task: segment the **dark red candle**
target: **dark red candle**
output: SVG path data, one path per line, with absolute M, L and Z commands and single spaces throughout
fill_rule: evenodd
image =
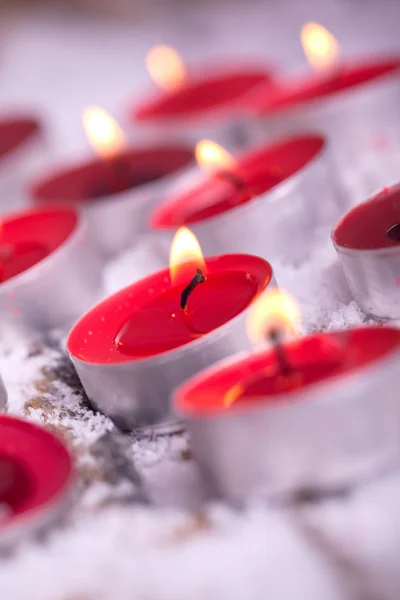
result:
M 71 492 L 73 480 L 73 469 L 72 460 L 67 450 L 59 440 L 44 429 L 25 421 L 10 416 L 0 415 L 0 503 L 5 509 L 0 516 L 0 542 L 12 526 L 19 525 L 19 532 L 23 533 L 26 527 L 41 527 L 65 509 L 65 499 Z
M 273 85 L 259 87 L 248 100 L 248 105 L 253 112 L 264 115 L 275 112 L 289 110 L 297 106 L 318 100 L 322 101 L 334 95 L 345 94 L 354 89 L 374 81 L 379 82 L 379 79 L 394 73 L 400 69 L 400 58 L 375 59 L 336 64 L 331 71 L 310 73 L 293 80 L 274 80 Z
M 193 152 L 186 147 L 171 145 L 162 145 L 148 148 L 133 148 L 123 151 L 108 159 L 102 158 L 96 158 L 46 176 L 32 185 L 31 190 L 31 196 L 38 203 L 53 203 L 61 201 L 75 203 L 84 203 L 114 195 L 129 189 L 138 188 L 163 179 L 188 165 L 193 159 Z
M 112 364 L 128 362 L 158 355 L 183 346 L 222 326 L 246 309 L 252 301 L 270 282 L 272 275 L 271 267 L 261 259 L 246 255 L 228 255 L 207 259 L 204 273 L 208 279 L 196 288 L 189 297 L 187 314 L 180 307 L 181 293 L 195 273 L 196 265 L 190 264 L 177 284 L 171 284 L 171 277 L 168 269 L 155 273 L 115 294 L 100 304 L 83 317 L 71 332 L 68 341 L 68 351 L 74 356 L 83 361 L 100 364 Z
M 302 398 L 307 399 L 307 389 L 330 380 L 334 381 L 353 372 L 359 372 L 362 378 L 363 368 L 369 367 L 400 348 L 400 331 L 378 327 L 369 327 L 346 331 L 318 334 L 285 343 L 284 350 L 291 369 L 290 374 L 282 374 L 276 354 L 272 349 L 240 357 L 220 366 L 212 367 L 204 374 L 200 374 L 180 389 L 176 399 L 176 406 L 179 411 L 193 416 L 211 414 L 228 410 L 235 411 L 248 410 L 260 405 L 265 406 L 290 402 L 292 392 L 302 392 Z M 298 401 L 299 397 L 296 393 L 293 397 Z
M 0 283 L 20 274 L 44 259 L 65 242 L 77 226 L 77 214 L 71 209 L 32 210 L 10 216 L 1 221 L 0 232 Z
M 207 177 L 197 186 L 173 198 L 168 199 L 162 204 L 156 208 L 151 216 L 151 226 L 158 229 L 167 228 L 172 228 L 186 224 L 192 224 L 221 215 L 237 207 L 244 205 L 292 176 L 319 154 L 325 143 L 322 137 L 309 135 L 288 139 L 272 145 L 264 146 L 246 153 L 238 157 L 235 167 L 231 167 L 229 171 L 222 169 Z

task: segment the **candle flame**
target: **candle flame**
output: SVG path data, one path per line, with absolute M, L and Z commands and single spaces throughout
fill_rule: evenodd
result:
M 236 165 L 236 161 L 230 153 L 217 143 L 210 140 L 203 140 L 198 142 L 195 148 L 195 155 L 198 165 L 206 171 L 214 171 L 218 169 L 227 170 L 232 170 Z
M 95 106 L 89 106 L 83 111 L 82 118 L 83 125 L 88 139 L 93 148 L 98 155 L 104 158 L 111 158 L 117 154 L 126 147 L 126 139 L 124 133 L 117 123 L 106 111 L 99 107 Z
M 321 70 L 327 69 L 334 64 L 339 52 L 339 48 L 338 43 L 334 36 L 323 26 L 314 22 L 308 22 L 302 27 L 301 34 L 301 40 L 304 52 L 309 62 L 314 69 Z
M 256 299 L 250 308 L 246 324 L 247 333 L 251 342 L 256 345 L 265 342 L 269 332 L 276 329 L 287 337 L 294 337 L 300 333 L 301 316 L 298 304 L 294 298 L 289 294 L 278 288 L 268 290 Z
M 191 280 L 195 273 L 197 268 L 201 269 L 204 275 L 206 275 L 206 266 L 200 245 L 195 235 L 187 227 L 181 227 L 176 233 L 172 242 L 170 252 L 170 257 L 169 261 L 171 281 L 172 285 L 186 284 Z
M 177 51 L 170 47 L 163 45 L 157 45 L 149 50 L 146 57 L 146 66 L 149 73 L 154 82 L 162 89 L 168 92 L 174 91 L 183 86 L 187 78 L 186 70 L 183 62 Z

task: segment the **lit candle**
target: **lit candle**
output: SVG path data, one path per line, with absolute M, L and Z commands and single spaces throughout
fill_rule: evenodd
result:
M 333 242 L 350 288 L 356 301 L 365 313 L 377 318 L 386 319 L 400 319 L 400 187 L 397 185 L 391 188 L 385 188 L 382 192 L 354 208 L 342 217 L 336 225 L 332 233 Z
M 44 127 L 34 116 L 9 116 L 0 117 L 0 209 L 2 213 L 19 210 L 27 205 L 28 201 L 26 186 L 28 180 L 38 172 L 43 166 L 48 157 L 45 139 Z
M 153 96 L 147 97 L 131 109 L 131 117 L 136 126 L 146 126 L 147 131 L 166 139 L 189 137 L 193 143 L 203 137 L 207 137 L 211 135 L 229 147 L 241 147 L 250 142 L 248 128 L 242 118 L 244 102 L 247 94 L 261 84 L 268 84 L 271 80 L 270 75 L 266 68 L 254 64 L 222 66 L 218 69 L 197 69 L 189 72 L 178 53 L 172 48 L 165 46 L 156 46 L 149 51 L 146 58 L 146 66 L 151 77 L 158 86 L 158 92 Z
M 212 484 L 213 491 L 240 505 L 248 499 L 271 497 L 303 492 L 339 489 L 374 474 L 395 460 L 400 450 L 400 407 L 397 396 L 400 350 L 400 331 L 396 329 L 369 327 L 340 332 L 320 333 L 287 341 L 284 337 L 298 331 L 298 312 L 291 298 L 275 290 L 262 296 L 249 314 L 249 333 L 254 341 L 268 338 L 273 348 L 233 357 L 199 374 L 176 391 L 174 404 L 177 411 L 186 420 L 190 435 L 192 451 Z
M 305 130 L 319 131 L 328 135 L 332 142 L 335 157 L 344 181 L 358 201 L 379 187 L 396 180 L 398 173 L 397 167 L 400 153 L 399 135 L 400 123 L 397 106 L 400 95 L 400 59 L 396 57 L 373 57 L 350 61 L 339 60 L 337 42 L 326 29 L 315 23 L 307 23 L 302 29 L 302 42 L 308 59 L 314 68 L 316 73 L 307 74 L 297 79 L 276 81 L 274 93 L 270 86 L 255 92 L 249 103 L 252 113 L 261 118 L 253 124 L 262 132 L 263 140 L 266 134 L 274 136 Z
M 197 240 L 189 230 L 183 229 L 178 232 L 171 249 L 171 268 L 153 274 L 111 296 L 91 310 L 76 324 L 68 338 L 67 349 L 90 400 L 124 428 L 141 428 L 145 431 L 170 432 L 182 427 L 176 420 L 170 409 L 170 394 L 174 388 L 190 375 L 237 350 L 249 347 L 244 328 L 244 319 L 249 306 L 273 281 L 272 269 L 264 259 L 247 255 L 226 255 L 203 259 Z
M 35 533 L 52 524 L 63 515 L 72 498 L 74 479 L 74 470 L 71 456 L 59 439 L 46 430 L 29 422 L 9 416 L 0 415 L 0 547 L 5 547 L 30 534 Z
M 172 233 L 177 227 L 188 225 L 194 232 L 206 254 L 214 255 L 226 252 L 248 252 L 268 259 L 278 257 L 298 264 L 308 256 L 319 228 L 324 225 L 329 227 L 348 205 L 347 197 L 336 180 L 326 140 L 319 135 L 301 135 L 249 151 L 235 159 L 215 143 L 203 141 L 197 145 L 196 155 L 200 164 L 207 163 L 213 171 L 197 185 L 161 202 L 151 214 L 150 222 L 153 229 Z
M 99 250 L 106 258 L 121 251 L 134 242 L 135 238 L 144 231 L 149 212 L 164 195 L 173 181 L 193 159 L 193 151 L 189 147 L 175 144 L 129 147 L 121 128 L 106 112 L 97 107 L 89 107 L 84 113 L 84 125 L 90 142 L 98 154 L 100 158 L 83 162 L 43 177 L 32 185 L 30 192 L 34 202 L 49 205 L 60 201 L 76 205 L 83 209 Z
M 102 289 L 101 265 L 93 249 L 85 221 L 73 209 L 61 208 L 26 211 L 9 216 L 1 222 L 0 231 L 0 330 L 3 340 L 10 330 L 13 338 L 18 331 L 22 334 L 41 333 L 55 327 L 69 326 L 85 310 L 101 297 Z

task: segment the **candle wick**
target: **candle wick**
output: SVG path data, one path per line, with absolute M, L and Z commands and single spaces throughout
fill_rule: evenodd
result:
M 237 191 L 244 191 L 247 187 L 247 185 L 243 178 L 235 172 L 227 170 L 220 170 L 215 174 L 218 178 L 226 181 L 232 185 Z
M 183 289 L 181 296 L 180 305 L 181 309 L 185 312 L 187 311 L 187 305 L 188 299 L 190 295 L 198 284 L 206 282 L 206 278 L 202 273 L 201 269 L 197 268 L 194 276 L 188 285 Z
M 282 332 L 277 328 L 273 328 L 268 332 L 268 337 L 272 344 L 273 344 L 275 356 L 278 364 L 279 370 L 281 374 L 286 376 L 292 373 L 293 369 L 291 365 L 284 346 L 282 343 Z

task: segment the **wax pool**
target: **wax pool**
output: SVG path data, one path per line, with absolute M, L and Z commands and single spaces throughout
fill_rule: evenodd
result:
M 297 340 L 284 345 L 286 355 L 292 371 L 287 375 L 282 374 L 274 352 L 270 349 L 266 351 L 249 354 L 239 359 L 235 359 L 225 366 L 211 368 L 208 372 L 198 375 L 181 390 L 178 397 L 178 409 L 186 412 L 203 414 L 209 412 L 247 409 L 257 406 L 289 402 L 292 393 L 302 391 L 302 397 L 307 398 L 307 388 L 320 384 L 357 371 L 376 362 L 398 348 L 400 344 L 400 331 L 378 327 L 369 327 L 346 331 L 318 334 Z
M 195 266 L 189 265 L 186 271 L 187 277 L 180 277 L 180 283 L 172 286 L 168 269 L 154 274 L 113 295 L 82 318 L 71 333 L 68 342 L 68 349 L 73 356 L 89 362 L 100 363 L 120 363 L 153 356 L 185 345 L 220 327 L 241 313 L 271 280 L 272 272 L 269 264 L 259 258 L 246 255 L 226 255 L 206 259 L 206 282 L 199 284 L 190 296 L 186 315 L 180 308 L 181 293 L 196 272 Z

